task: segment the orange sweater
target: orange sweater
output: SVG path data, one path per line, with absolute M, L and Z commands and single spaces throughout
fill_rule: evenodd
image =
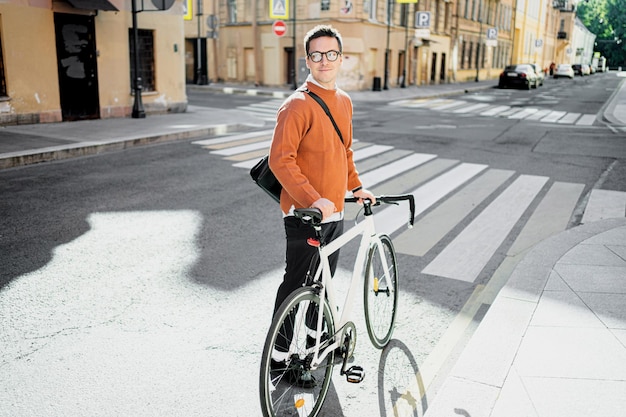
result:
M 333 202 L 339 212 L 343 210 L 345 193 L 362 185 L 353 161 L 352 140 L 352 103 L 348 95 L 341 90 L 327 90 L 307 81 L 306 87 L 320 97 L 327 105 L 342 134 L 345 143 L 342 143 L 330 120 L 320 105 L 306 92 L 296 91 L 286 100 L 278 111 L 277 120 L 270 149 L 269 166 L 283 187 L 280 202 L 280 207 L 284 213 L 288 213 L 292 205 L 296 208 L 310 207 L 316 200 L 323 197 Z

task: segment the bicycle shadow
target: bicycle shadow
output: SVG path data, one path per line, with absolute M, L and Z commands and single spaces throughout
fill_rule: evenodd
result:
M 390 414 L 395 417 L 406 416 L 419 417 L 424 415 L 428 406 L 426 394 L 420 371 L 416 361 L 409 349 L 402 341 L 393 338 L 383 350 L 379 361 L 378 374 L 378 392 L 380 416 L 385 417 Z

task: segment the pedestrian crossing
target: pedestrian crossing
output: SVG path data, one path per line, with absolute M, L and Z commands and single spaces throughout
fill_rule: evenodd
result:
M 391 235 L 398 253 L 426 259 L 421 274 L 473 283 L 479 281 L 488 271 L 488 267 L 513 257 L 545 239 L 570 227 L 574 216 L 582 213 L 581 223 L 626 215 L 626 192 L 606 190 L 593 190 L 585 195 L 585 185 L 555 181 L 546 176 L 520 174 L 512 170 L 498 169 L 486 165 L 444 158 L 434 154 L 420 153 L 354 140 L 354 158 L 365 186 L 376 194 L 413 193 L 416 205 L 416 220 L 413 229 L 407 229 L 406 206 L 388 206 L 377 211 L 377 230 Z M 257 132 L 192 142 L 231 163 L 235 167 L 249 170 L 270 148 L 272 129 Z M 348 204 L 345 214 L 347 220 L 354 219 L 359 208 Z M 513 242 L 509 247 L 503 247 L 507 242 Z
M 596 114 L 586 114 L 547 109 L 543 109 L 532 107 L 520 107 L 504 105 L 497 105 L 485 103 L 471 103 L 465 100 L 446 98 L 436 98 L 432 99 L 411 99 L 401 100 L 390 103 L 391 106 L 410 108 L 419 108 L 455 114 L 462 114 L 489 117 L 505 118 L 515 120 L 531 120 L 546 123 L 550 123 L 581 126 L 592 126 L 596 119 Z
M 446 98 L 434 98 L 432 99 L 411 99 L 401 100 L 389 103 L 390 106 L 409 108 L 421 108 L 453 114 L 503 118 L 514 120 L 538 121 L 544 123 L 551 123 L 563 125 L 592 126 L 596 119 L 596 115 L 530 107 L 521 107 L 483 103 L 472 103 L 465 100 Z M 264 121 L 275 122 L 277 110 L 283 102 L 284 98 L 280 98 L 238 107 L 238 109 L 247 112 Z
M 238 109 L 244 111 L 251 113 L 256 117 L 262 120 L 267 121 L 276 122 L 276 115 L 277 111 L 285 100 L 283 97 L 279 99 L 273 99 L 258 103 L 254 103 L 249 105 L 243 106 L 239 106 Z

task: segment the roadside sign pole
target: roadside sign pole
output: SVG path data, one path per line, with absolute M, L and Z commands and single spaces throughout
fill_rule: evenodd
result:
M 298 61 L 297 54 L 296 31 L 296 0 L 293 0 L 293 35 L 292 33 L 293 39 L 293 65 L 292 70 L 293 88 L 295 91 L 298 87 L 297 73 L 298 75 L 297 66 Z

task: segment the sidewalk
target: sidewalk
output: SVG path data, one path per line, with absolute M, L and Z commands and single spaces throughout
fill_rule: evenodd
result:
M 626 218 L 591 223 L 568 230 L 539 244 L 519 263 L 505 286 L 500 292 L 434 399 L 429 399 L 425 417 L 469 416 L 474 417 L 573 417 L 582 416 L 622 417 L 626 408 L 626 252 Z M 110 119 L 65 123 L 13 126 L 0 128 L 0 169 L 96 153 L 111 149 L 122 149 L 137 145 L 220 134 L 264 126 L 264 122 L 251 116 L 242 122 L 240 111 L 190 106 L 186 113 L 148 116 L 144 119 Z M 467 91 L 494 88 L 495 80 L 422 87 L 395 88 L 379 92 L 370 91 L 350 92 L 355 104 L 463 94 Z M 604 118 L 612 123 L 626 126 L 626 82 L 623 82 L 604 109 Z M 191 87 L 192 88 L 284 98 L 290 91 L 217 85 Z
M 626 218 L 598 221 L 574 228 L 541 242 L 530 251 L 518 265 L 490 308 L 432 402 L 428 406 L 425 417 L 451 417 L 455 415 L 477 417 L 622 417 L 626 408 L 626 296 Z

